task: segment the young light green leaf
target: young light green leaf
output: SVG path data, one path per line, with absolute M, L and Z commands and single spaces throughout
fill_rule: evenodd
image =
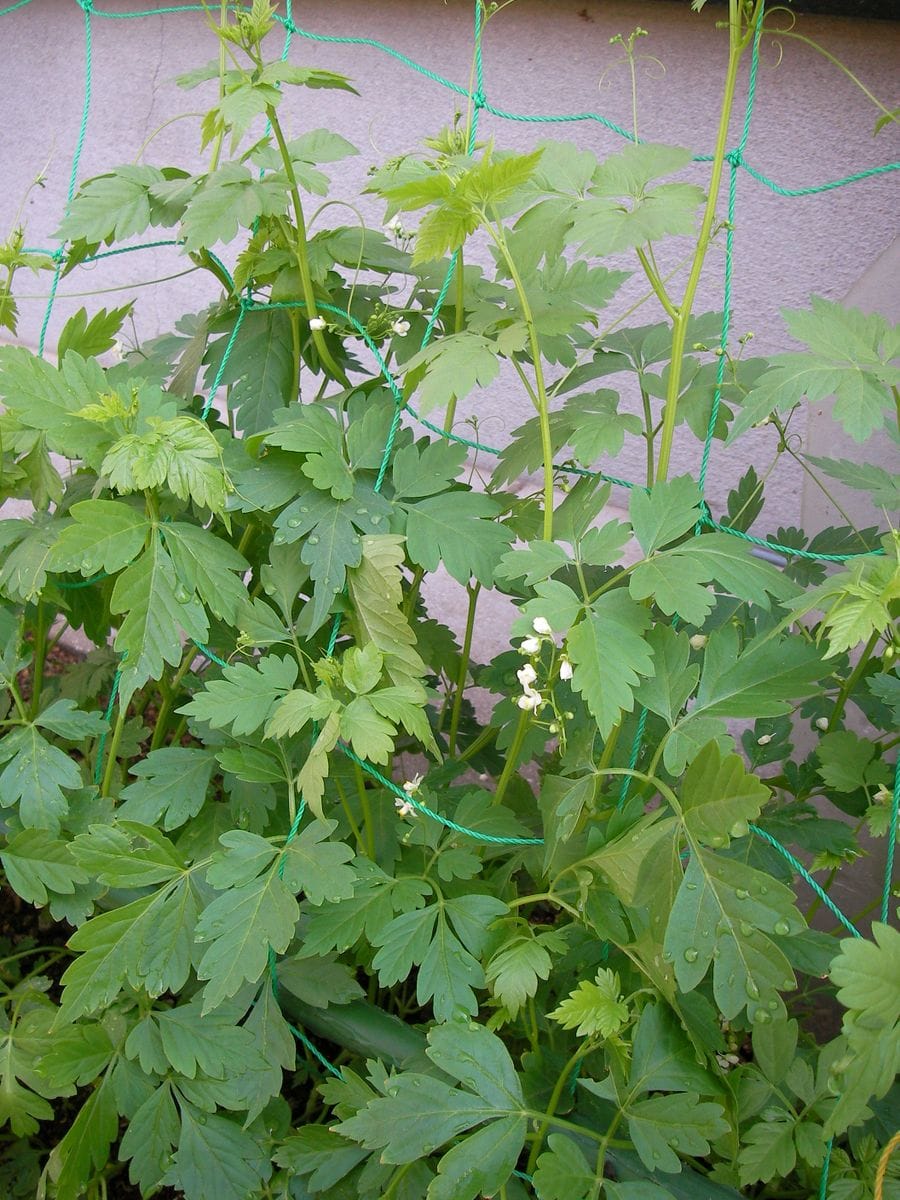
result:
M 535 995 L 540 981 L 548 979 L 551 968 L 551 958 L 546 948 L 534 937 L 517 936 L 505 943 L 494 954 L 485 969 L 485 979 L 494 996 L 501 1002 L 511 1017 L 515 1018 L 526 1001 Z
M 607 968 L 599 968 L 594 981 L 582 980 L 574 990 L 548 1015 L 567 1029 L 574 1029 L 579 1037 L 599 1035 L 607 1039 L 617 1033 L 628 1018 L 629 1012 L 627 1004 L 623 1002 L 619 977 L 617 973 Z
M 710 741 L 693 760 L 682 783 L 680 799 L 685 830 L 692 841 L 719 848 L 727 846 L 730 837 L 746 836 L 748 822 L 756 820 L 771 794 L 771 790 L 754 775 L 746 771 L 742 759 L 737 755 L 722 756 L 716 742 Z
M 414 393 L 418 410 L 425 416 L 434 408 L 445 406 L 454 396 L 458 401 L 463 399 L 475 388 L 487 388 L 499 373 L 499 359 L 489 339 L 475 333 L 463 332 L 441 338 L 413 356 L 406 363 L 406 388 L 410 399 Z

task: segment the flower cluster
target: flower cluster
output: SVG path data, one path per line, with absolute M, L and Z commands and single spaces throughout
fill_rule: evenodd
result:
M 414 816 L 417 812 L 417 807 L 412 800 L 413 796 L 418 793 L 421 780 L 421 776 L 417 775 L 411 780 L 406 782 L 402 785 L 402 789 L 408 798 L 404 800 L 398 797 L 394 800 L 394 804 L 399 816 L 404 817 Z

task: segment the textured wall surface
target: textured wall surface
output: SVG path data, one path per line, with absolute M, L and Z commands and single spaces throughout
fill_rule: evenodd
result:
M 657 57 L 638 68 L 641 136 L 706 151 L 712 148 L 726 49 L 715 6 L 694 15 L 687 3 L 574 0 L 518 0 L 489 24 L 484 47 L 486 93 L 494 105 L 526 114 L 597 110 L 626 126 L 632 121 L 628 76 L 609 37 L 641 25 L 650 30 L 639 49 Z M 760 354 L 788 347 L 778 308 L 803 305 L 812 293 L 839 300 L 850 292 L 865 307 L 888 307 L 896 291 L 896 271 L 885 266 L 896 227 L 899 175 L 880 176 L 818 197 L 781 199 L 741 172 L 739 178 L 733 332 L 753 331 Z M 23 207 L 30 244 L 50 245 L 64 199 L 80 118 L 84 79 L 83 13 L 74 0 L 37 0 L 0 20 L 3 109 L 0 149 L 5 181 L 0 196 L 0 229 L 10 228 L 31 180 L 43 172 L 46 184 L 30 193 Z M 201 13 L 118 20 L 94 19 L 94 83 L 80 178 L 140 156 L 146 138 L 145 160 L 159 165 L 200 163 L 196 120 L 165 122 L 180 112 L 201 110 L 207 91 L 181 92 L 172 77 L 214 56 L 214 45 Z M 900 157 L 897 125 L 872 138 L 877 111 L 849 79 L 810 47 L 792 38 L 764 39 L 756 105 L 746 155 L 749 162 L 786 187 L 817 184 Z M 356 202 L 368 165 L 411 150 L 452 118 L 460 99 L 375 49 L 295 39 L 290 58 L 347 73 L 363 96 L 294 90 L 284 103 L 291 132 L 322 125 L 341 131 L 362 153 L 332 170 L 336 196 Z M 471 4 L 466 0 L 319 1 L 295 5 L 295 21 L 311 32 L 378 38 L 464 86 L 471 67 Z M 152 288 L 137 285 L 185 269 L 176 249 L 110 259 L 69 276 L 63 282 L 47 345 L 73 308 L 137 299 L 136 334 L 149 338 L 186 308 L 198 309 L 215 296 L 211 279 L 192 274 Z M 900 24 L 809 15 L 796 28 L 839 56 L 887 105 L 895 103 Z M 594 122 L 547 127 L 501 121 L 484 114 L 480 131 L 505 146 L 526 150 L 545 132 L 569 139 L 603 157 L 621 146 L 621 140 Z M 488 393 L 470 397 L 461 416 L 477 416 L 484 439 L 500 443 L 530 410 L 514 378 L 504 377 Z M 760 430 L 732 454 L 715 449 L 708 491 L 715 512 L 749 459 L 766 470 L 775 451 L 772 431 Z M 765 528 L 819 517 L 814 496 L 801 505 L 803 481 L 795 466 L 780 464 L 771 476 Z M 35 344 L 47 279 L 22 280 L 23 336 Z M 698 299 L 698 310 L 720 306 L 723 256 L 718 243 L 712 248 Z M 643 469 L 643 444 L 633 440 L 614 465 L 615 473 L 639 480 Z M 700 445 L 689 438 L 678 447 L 674 471 L 695 469 Z M 636 276 L 617 297 L 610 319 L 644 292 Z M 655 322 L 662 314 L 653 300 L 633 319 Z M 364 201 L 365 219 L 379 224 L 384 210 Z M 318 218 L 318 226 L 346 218 L 334 207 Z M 684 247 L 672 245 L 670 262 L 677 262 Z M 697 165 L 692 176 L 703 184 L 705 167 Z M 121 287 L 89 298 L 78 293 Z

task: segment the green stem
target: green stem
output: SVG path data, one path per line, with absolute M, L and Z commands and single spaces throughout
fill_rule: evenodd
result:
M 420 587 L 425 574 L 425 569 L 420 566 L 416 566 L 403 606 L 405 615 L 408 621 L 411 617 L 417 601 Z
M 354 763 L 354 774 L 360 803 L 367 853 L 372 862 L 376 862 L 376 855 L 374 831 L 372 820 L 371 808 L 362 770 L 358 763 Z
M 562 1069 L 558 1077 L 550 1097 L 546 1110 L 544 1119 L 539 1126 L 532 1144 L 525 1170 L 529 1174 L 533 1173 L 546 1134 L 563 1094 L 566 1085 L 575 1067 L 593 1048 L 588 1041 L 575 1050 Z
M 39 600 L 37 604 L 37 611 L 34 635 L 34 661 L 32 673 L 32 694 L 30 706 L 31 719 L 35 718 L 39 712 L 46 652 L 46 611 L 43 601 Z
M 481 589 L 481 584 L 477 582 L 472 586 L 466 586 L 469 598 L 464 638 L 453 701 L 448 739 L 448 754 L 453 757 L 456 753 L 457 736 L 471 653 L 471 648 L 478 597 Z
M 665 311 L 672 320 L 676 320 L 678 316 L 678 310 L 672 302 L 659 275 L 654 269 L 645 252 L 639 246 L 636 250 L 637 256 L 654 293 L 657 297 Z
M 492 741 L 497 735 L 499 731 L 497 727 L 493 726 L 486 726 L 479 734 L 470 745 L 458 754 L 456 762 L 464 762 L 471 758 Z
M 117 714 L 107 751 L 107 761 L 102 781 L 100 794 L 104 797 L 108 796 L 117 764 L 117 755 L 126 717 L 126 708 L 119 703 Z
M 297 234 L 294 249 L 300 274 L 307 315 L 312 320 L 318 316 L 316 300 L 307 254 L 307 242 L 305 222 L 298 184 L 287 144 L 274 106 L 268 105 L 265 111 L 278 145 L 289 186 Z M 319 329 L 311 329 L 312 338 L 322 363 L 343 386 L 349 386 L 349 380 L 333 358 Z
M 529 710 L 520 710 L 519 719 L 514 734 L 512 743 L 508 750 L 505 764 L 497 784 L 492 803 L 496 805 L 500 804 L 511 779 L 515 772 L 519 756 L 528 731 L 529 721 Z
M 543 540 L 553 541 L 554 474 L 552 441 L 551 437 L 549 403 L 542 363 L 539 340 L 531 306 L 518 268 L 508 246 L 502 226 L 496 228 L 485 219 L 484 226 L 500 252 L 509 272 L 518 296 L 527 330 L 535 376 L 543 462 L 544 489 Z
M 641 396 L 644 415 L 644 434 L 646 446 L 647 487 L 652 487 L 655 473 L 654 452 L 654 425 L 650 397 L 642 385 L 641 388 Z
M 219 100 L 221 104 L 225 94 L 224 85 L 224 77 L 226 69 L 226 42 L 219 31 Z M 209 173 L 215 172 L 218 164 L 224 139 L 225 133 L 224 127 L 216 136 L 210 163 Z M 228 0 L 220 0 L 220 31 L 226 29 L 228 14 Z
M 462 332 L 464 325 L 464 268 L 463 249 L 461 245 L 458 250 L 455 271 L 455 310 L 454 330 L 456 334 Z M 452 429 L 455 417 L 457 398 L 454 392 L 449 399 L 445 414 L 444 431 L 449 433 Z
M 158 711 L 157 720 L 151 740 L 150 748 L 151 752 L 160 747 L 168 729 L 168 719 L 174 704 L 178 697 L 179 686 L 197 654 L 194 647 L 190 646 L 186 652 L 164 695 Z
M 300 314 L 296 308 L 287 309 L 291 333 L 292 349 L 292 373 L 289 394 L 291 404 L 299 398 L 300 384 L 301 350 L 300 323 Z
M 856 665 L 839 689 L 828 724 L 827 732 L 831 732 L 842 717 L 848 698 L 862 675 L 869 660 L 874 652 L 881 637 L 881 630 L 876 630 L 871 636 L 864 648 Z
M 656 479 L 659 483 L 667 478 L 676 422 L 686 338 L 694 299 L 711 239 L 719 190 L 722 177 L 740 61 L 749 39 L 742 37 L 739 0 L 729 0 L 729 55 L 717 136 L 713 157 L 709 191 L 687 284 L 673 323 L 672 348 L 660 447 L 657 463 Z

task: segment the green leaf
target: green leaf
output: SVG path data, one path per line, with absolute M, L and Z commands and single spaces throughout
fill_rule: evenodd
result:
M 83 783 L 80 769 L 70 756 L 44 739 L 34 726 L 23 726 L 6 735 L 0 747 L 0 762 L 8 761 L 0 777 L 0 806 L 7 808 L 18 805 L 18 818 L 25 827 L 48 830 L 55 835 L 68 811 L 68 801 L 63 790 L 79 789 Z
M 900 475 L 891 473 L 873 464 L 856 462 L 846 459 L 836 460 L 811 456 L 806 456 L 807 460 L 833 478 L 852 488 L 868 492 L 874 505 L 891 510 L 900 509 Z
M 632 1060 L 628 1084 L 629 1094 L 636 1096 L 645 1092 L 668 1091 L 696 1091 L 707 1094 L 718 1089 L 712 1075 L 698 1063 L 696 1052 L 678 1020 L 667 1006 L 660 1002 L 646 1006 L 642 1013 L 634 1036 Z
M 216 616 L 233 626 L 238 625 L 241 611 L 247 600 L 247 590 L 241 578 L 249 568 L 247 561 L 229 544 L 201 527 L 183 522 L 171 522 L 165 525 L 165 543 L 180 581 L 191 591 L 196 591 L 207 608 Z
M 208 681 L 204 691 L 196 693 L 190 702 L 178 710 L 208 723 L 215 729 L 231 727 L 233 735 L 238 738 L 255 732 L 267 721 L 279 700 L 290 690 L 298 671 L 296 660 L 287 656 L 283 658 L 271 654 L 260 659 L 256 667 L 241 662 L 222 669 L 222 679 Z
M 148 1192 L 160 1182 L 166 1170 L 179 1135 L 180 1124 L 169 1084 L 163 1082 L 136 1110 L 120 1143 L 119 1154 L 122 1161 L 131 1160 L 129 1175 L 131 1182 L 139 1186 L 143 1192 Z
M 119 575 L 109 601 L 112 613 L 126 614 L 116 636 L 115 646 L 118 652 L 127 658 L 121 669 L 120 704 L 127 705 L 135 691 L 147 682 L 161 678 L 166 664 L 177 667 L 183 654 L 182 633 L 195 640 L 206 641 L 209 625 L 203 609 L 187 591 L 179 586 L 172 560 L 157 538 L 153 538 L 140 558 Z
M 164 830 L 177 829 L 200 811 L 206 800 L 209 783 L 215 759 L 209 751 L 192 747 L 172 746 L 155 750 L 129 768 L 129 773 L 138 780 L 122 790 L 118 819 L 142 822 L 148 825 L 160 824 Z
M 767 1183 L 775 1177 L 784 1178 L 792 1172 L 796 1163 L 796 1154 L 794 1142 L 794 1131 L 795 1121 L 789 1117 L 773 1121 L 760 1121 L 750 1127 L 744 1135 L 742 1148 L 739 1155 L 740 1179 L 743 1188 L 757 1182 Z
M 27 828 L 11 837 L 0 855 L 9 886 L 28 903 L 43 906 L 48 902 L 48 891 L 69 896 L 74 893 L 76 884 L 88 882 L 88 875 L 74 860 L 66 843 L 55 838 L 44 829 Z
M 351 1170 L 367 1157 L 366 1151 L 342 1138 L 335 1129 L 314 1125 L 308 1125 L 293 1132 L 277 1149 L 274 1156 L 276 1164 L 290 1170 L 295 1176 L 307 1177 L 307 1186 L 314 1194 L 325 1193 L 348 1175 Z
M 698 209 L 705 198 L 702 189 L 686 183 L 664 183 L 651 187 L 652 181 L 686 167 L 690 160 L 689 151 L 663 145 L 639 144 L 606 158 L 596 171 L 589 199 L 574 204 L 574 219 L 566 240 L 578 243 L 585 254 L 604 256 L 646 244 L 668 236 L 693 236 Z
M 344 1005 L 361 998 L 365 995 L 350 966 L 331 957 L 298 957 L 279 960 L 278 975 L 279 989 L 284 988 L 303 1003 L 318 1009 L 324 1009 L 336 1005 Z
M 154 220 L 155 213 L 150 194 L 152 186 L 165 182 L 163 171 L 148 165 L 131 164 L 119 167 L 109 173 L 98 176 L 82 184 L 72 201 L 56 235 L 58 239 L 65 241 L 83 240 L 94 244 L 113 240 L 118 242 L 144 232 Z
M 316 821 L 302 829 L 299 835 L 286 845 L 283 853 L 284 879 L 288 887 L 295 892 L 302 891 L 309 902 L 315 905 L 338 902 L 352 897 L 357 876 L 355 871 L 346 865 L 354 856 L 352 849 L 343 842 L 327 840 L 337 827 L 337 821 Z
M 687 1092 L 675 1095 L 657 1096 L 635 1102 L 629 1106 L 627 1117 L 629 1134 L 642 1161 L 649 1170 L 677 1173 L 681 1170 L 681 1162 L 674 1148 L 685 1155 L 704 1156 L 710 1152 L 710 1142 L 726 1132 L 730 1127 L 724 1119 L 722 1106 L 714 1102 L 701 1102 L 695 1093 Z
M 484 1026 L 476 1024 L 462 1025 L 435 1026 L 428 1035 L 428 1056 L 440 1069 L 490 1103 L 498 1107 L 514 1107 L 524 1103 L 522 1091 L 512 1059 L 502 1040 Z
M 220 242 L 232 242 L 240 228 L 250 229 L 258 217 L 280 214 L 287 208 L 289 197 L 282 179 L 275 172 L 257 179 L 244 164 L 232 161 L 224 164 L 209 175 L 190 200 L 182 219 L 182 229 L 188 253 L 211 247 Z
M 505 943 L 494 953 L 485 970 L 486 982 L 493 994 L 503 1005 L 511 1017 L 515 1018 L 526 1001 L 535 995 L 540 981 L 548 979 L 551 968 L 551 958 L 545 947 L 534 937 L 518 936 Z
M 798 933 L 805 927 L 790 889 L 762 872 L 733 859 L 726 859 L 698 846 L 693 850 L 671 912 L 664 941 L 665 953 L 670 955 L 678 985 L 685 993 L 696 987 L 713 965 L 713 993 L 723 1017 L 732 1020 L 746 1005 L 749 1016 L 768 1021 L 781 1004 L 777 992 L 795 987 L 794 973 L 786 957 L 773 938 Z
M 359 860 L 363 873 L 353 896 L 336 904 L 326 904 L 309 915 L 309 923 L 303 946 L 309 954 L 322 954 L 335 949 L 343 951 L 350 948 L 364 935 L 371 942 L 381 929 L 387 926 L 397 911 L 410 911 L 421 908 L 432 887 L 422 879 L 386 876 L 375 866 L 365 867 L 365 860 Z
M 468 491 L 456 491 L 405 505 L 407 513 L 407 548 L 410 560 L 432 572 L 441 562 L 452 577 L 465 586 L 473 576 L 486 587 L 491 585 L 497 564 L 513 536 L 502 524 L 490 519 L 498 513 L 497 503 L 486 495 Z
M 181 1130 L 177 1148 L 162 1182 L 180 1188 L 188 1200 L 243 1200 L 259 1191 L 260 1183 L 270 1177 L 271 1167 L 268 1156 L 252 1135 L 235 1122 L 213 1114 L 209 1114 L 182 1100 L 180 1104 L 181 1114 Z
M 235 994 L 245 981 L 256 982 L 266 970 L 268 946 L 277 954 L 283 953 L 291 940 L 300 913 L 296 900 L 275 870 L 242 886 L 231 888 L 214 899 L 203 912 L 197 924 L 196 940 L 208 943 L 197 968 L 198 978 L 208 981 L 204 990 L 203 1013 L 207 1013 Z
M 571 629 L 567 642 L 567 650 L 574 667 L 572 688 L 583 696 L 598 725 L 602 738 L 607 738 L 623 712 L 631 712 L 634 706 L 634 690 L 641 678 L 652 675 L 654 670 L 651 649 L 644 637 L 651 624 L 649 614 L 620 589 L 604 594 L 592 605 L 588 615 Z
M 364 536 L 362 543 L 362 558 L 358 567 L 348 571 L 348 592 L 352 602 L 357 644 L 361 646 L 374 645 L 382 654 L 385 672 L 396 685 L 419 682 L 424 676 L 427 668 L 416 650 L 416 636 L 403 611 L 402 566 L 404 560 L 403 539 L 394 535 Z
M 432 442 L 408 444 L 395 451 L 391 465 L 395 499 L 412 499 L 445 491 L 455 480 L 465 464 L 466 448 L 460 443 L 437 440 Z
M 632 414 L 618 412 L 619 397 L 617 393 L 605 389 L 590 394 L 569 398 L 564 405 L 563 413 L 569 425 L 567 440 L 579 462 L 586 466 L 592 465 L 603 455 L 616 456 L 621 452 L 626 434 L 636 435 L 641 433 L 642 426 L 639 418 Z
M 840 943 L 841 949 L 831 966 L 831 978 L 838 988 L 837 998 L 844 1007 L 858 1012 L 858 1020 L 870 1027 L 890 1025 L 900 1020 L 900 933 L 889 926 L 875 921 L 872 927 L 874 941 L 844 938 Z
M 605 1039 L 616 1034 L 628 1018 L 629 1012 L 627 1004 L 622 1001 L 621 987 L 618 974 L 610 969 L 600 967 L 594 981 L 583 980 L 548 1016 L 561 1024 L 564 1029 L 574 1029 L 578 1037 L 590 1037 L 598 1034 Z
M 9 1122 L 13 1134 L 19 1137 L 26 1137 L 38 1131 L 38 1122 L 53 1119 L 54 1109 L 46 1100 L 69 1090 L 51 1087 L 36 1071 L 36 1061 L 46 1047 L 54 1010 L 47 1004 L 43 1004 L 39 1007 L 19 1013 L 19 1018 L 12 1026 L 6 1019 L 0 1029 L 0 1128 Z M 29 998 L 27 991 L 22 997 L 23 1002 Z
M 839 730 L 823 735 L 816 747 L 816 756 L 819 761 L 818 773 L 829 788 L 842 793 L 854 793 L 865 781 L 867 768 L 874 758 L 875 750 L 873 743 L 848 730 Z
M 861 443 L 884 425 L 885 412 L 891 404 L 891 387 L 900 384 L 900 369 L 891 363 L 896 356 L 897 330 L 878 314 L 868 314 L 813 296 L 810 310 L 782 310 L 791 335 L 809 346 L 807 353 L 789 353 L 773 356 L 772 365 L 751 390 L 729 433 L 728 444 L 775 411 L 788 412 L 806 396 L 813 404 L 834 395 L 833 417 L 854 440 Z
M 277 701 L 265 728 L 265 737 L 270 738 L 279 738 L 291 736 L 301 731 L 307 724 L 325 719 L 331 712 L 336 711 L 336 702 L 324 695 L 310 693 L 302 689 L 293 689 Z
M 40 430 L 45 433 L 48 448 L 67 457 L 81 457 L 94 464 L 99 447 L 108 443 L 108 434 L 100 424 L 80 417 L 79 412 L 109 390 L 106 375 L 96 361 L 83 359 L 73 351 L 69 351 L 58 370 L 23 347 L 2 346 L 0 350 L 0 394 L 7 410 L 28 429 Z
M 63 698 L 53 701 L 34 718 L 35 725 L 48 730 L 67 740 L 79 742 L 88 737 L 96 736 L 108 729 L 108 722 L 100 712 L 88 712 L 78 709 L 72 699 Z
M 496 351 L 489 339 L 475 333 L 463 332 L 442 337 L 411 357 L 406 363 L 406 385 L 407 399 L 415 395 L 417 408 L 424 416 L 437 407 L 446 406 L 453 397 L 462 401 L 474 388 L 487 388 L 499 374 L 499 361 Z
M 690 644 L 687 634 L 674 630 L 671 626 L 657 624 L 647 633 L 647 640 L 652 649 L 655 674 L 641 681 L 634 693 L 638 702 L 663 718 L 671 728 L 675 725 L 688 699 L 696 686 L 700 673 L 699 664 L 689 664 Z
M 59 336 L 57 347 L 57 359 L 61 361 L 69 350 L 73 350 L 85 358 L 98 356 L 112 349 L 115 343 L 115 336 L 118 332 L 133 309 L 133 303 L 129 303 L 120 308 L 108 310 L 102 308 L 89 319 L 85 308 L 81 308 L 67 320 Z
M 470 1135 L 443 1155 L 438 1165 L 438 1176 L 428 1187 L 428 1200 L 475 1200 L 500 1188 L 509 1179 L 522 1150 L 524 1122 L 520 1116 L 508 1116 L 500 1119 Z
M 533 1178 L 533 1185 L 539 1200 L 590 1200 L 595 1185 L 595 1172 L 574 1140 L 561 1134 L 550 1134 L 547 1140 L 549 1148 L 539 1156 Z
M 123 494 L 159 486 L 164 481 L 172 492 L 182 500 L 190 500 L 217 513 L 224 508 L 226 493 L 226 477 L 221 461 L 222 451 L 211 432 L 195 417 L 184 415 L 167 420 L 148 416 L 144 432 L 125 434 L 108 449 L 101 466 L 101 472 L 109 477 L 110 485 Z
M 649 491 L 637 488 L 632 490 L 629 505 L 629 514 L 634 532 L 646 556 L 678 539 L 693 528 L 699 518 L 700 493 L 696 483 L 690 476 L 684 475 L 654 485 Z
M 56 1178 L 56 1193 L 59 1200 L 79 1200 L 95 1172 L 106 1165 L 111 1144 L 118 1134 L 118 1114 L 110 1076 L 106 1074 L 98 1088 L 91 1093 L 62 1140 L 53 1150 L 51 1156 L 51 1170 Z
M 220 380 L 221 385 L 230 385 L 229 410 L 234 413 L 236 428 L 248 435 L 260 433 L 271 425 L 275 417 L 292 398 L 291 389 L 293 377 L 293 354 L 290 318 L 285 310 L 246 311 L 239 336 L 234 343 Z M 208 363 L 206 383 L 209 387 L 217 373 L 230 338 L 231 329 L 212 345 L 206 359 Z
M 745 771 L 743 760 L 737 755 L 722 756 L 716 743 L 711 741 L 703 748 L 690 765 L 681 787 L 680 801 L 685 830 L 693 841 L 719 848 L 727 845 L 729 837 L 746 836 L 748 822 L 755 821 L 772 792 L 756 776 Z
M 170 841 L 150 826 L 125 823 L 121 825 L 91 825 L 88 832 L 77 835 L 71 845 L 73 856 L 79 864 L 100 882 L 109 886 L 136 889 L 171 880 L 181 876 L 185 866 L 184 861 Z
M 75 503 L 68 512 L 75 522 L 65 526 L 59 534 L 51 558 L 52 569 L 58 571 L 79 571 L 86 576 L 101 571 L 112 574 L 131 562 L 144 547 L 151 524 L 142 512 L 121 501 L 99 500 L 88 500 Z
M 56 531 L 53 525 L 45 525 L 22 522 L 19 528 L 20 536 L 16 537 L 17 544 L 11 549 L 7 549 L 0 567 L 0 591 L 14 601 L 27 602 L 37 599 L 46 584 Z

